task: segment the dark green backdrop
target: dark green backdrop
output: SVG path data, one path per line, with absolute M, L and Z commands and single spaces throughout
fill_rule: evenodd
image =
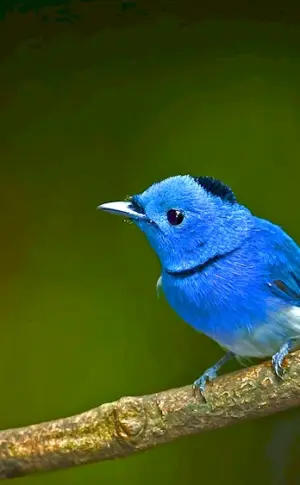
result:
M 258 214 L 280 224 L 300 242 L 299 208 L 300 144 L 300 38 L 298 25 L 239 20 L 222 20 L 216 11 L 216 18 L 188 23 L 179 17 L 157 13 L 153 20 L 116 28 L 108 22 L 109 28 L 93 29 L 91 35 L 78 36 L 76 22 L 49 37 L 49 24 L 46 37 L 26 34 L 13 50 L 2 57 L 0 68 L 0 159 L 1 163 L 0 194 L 1 229 L 0 248 L 0 324 L 1 332 L 0 375 L 1 381 L 0 428 L 14 427 L 77 413 L 123 395 L 148 393 L 191 382 L 223 353 L 218 346 L 202 335 L 198 335 L 174 314 L 163 299 L 157 300 L 155 287 L 160 267 L 142 234 L 119 219 L 96 211 L 97 204 L 140 191 L 161 178 L 178 173 L 207 174 L 219 177 L 232 186 L 239 199 Z M 19 479 L 15 483 L 34 484 L 118 485 L 245 484 L 287 485 L 300 483 L 299 455 L 300 415 L 296 410 L 274 417 L 250 422 L 192 437 L 122 460 Z M 7 19 L 0 24 L 8 33 Z M 19 15 L 18 26 L 28 17 Z

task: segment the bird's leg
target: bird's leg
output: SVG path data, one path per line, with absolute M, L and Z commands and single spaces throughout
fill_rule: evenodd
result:
M 223 365 L 233 358 L 235 354 L 233 352 L 229 351 L 218 361 L 213 366 L 209 368 L 194 382 L 193 387 L 194 389 L 199 388 L 200 392 L 203 394 L 207 381 L 210 381 L 217 377 L 217 373 Z
M 295 343 L 295 340 L 299 340 L 297 339 L 292 339 L 294 338 L 290 339 L 282 345 L 277 353 L 272 356 L 272 364 L 275 372 L 278 377 L 282 379 L 284 371 L 284 369 L 282 366 L 282 362 L 292 349 Z

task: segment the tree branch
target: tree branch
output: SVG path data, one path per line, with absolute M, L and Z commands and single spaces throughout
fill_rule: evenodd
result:
M 189 386 L 140 397 L 124 397 L 112 403 L 108 403 L 81 414 L 49 422 L 19 428 L 0 431 L 0 479 L 27 475 L 38 471 L 55 470 L 88 463 L 122 457 L 151 448 L 159 444 L 169 442 L 179 437 L 199 433 L 205 430 L 227 426 L 237 421 L 271 414 L 300 404 L 300 351 L 290 355 L 285 361 L 288 368 L 283 380 L 279 380 L 274 374 L 270 362 L 265 363 L 225 375 L 208 384 L 206 390 L 206 401 Z

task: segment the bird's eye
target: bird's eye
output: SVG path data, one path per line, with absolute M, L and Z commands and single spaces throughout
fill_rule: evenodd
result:
M 180 225 L 182 222 L 184 218 L 184 214 L 179 210 L 175 209 L 171 209 L 167 212 L 167 216 L 168 222 L 172 225 Z

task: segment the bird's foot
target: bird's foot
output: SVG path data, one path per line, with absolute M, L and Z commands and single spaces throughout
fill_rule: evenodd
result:
M 284 370 L 284 369 L 282 366 L 282 362 L 285 356 L 283 358 L 280 352 L 279 350 L 279 352 L 273 355 L 272 358 L 272 363 L 275 374 L 281 379 L 283 378 Z
M 216 378 L 217 376 L 217 371 L 216 366 L 211 366 L 213 367 L 208 368 L 198 379 L 194 381 L 193 386 L 193 390 L 199 389 L 201 394 L 203 395 L 206 385 L 207 382 L 212 380 Z
M 193 384 L 193 388 L 194 392 L 197 388 L 198 389 L 203 397 L 204 397 L 204 392 L 206 385 L 207 381 L 211 381 L 217 377 L 217 373 L 226 362 L 233 358 L 234 354 L 233 352 L 229 351 L 217 362 L 211 367 L 206 370 Z
M 293 340 L 290 340 L 286 342 L 286 343 L 282 345 L 277 353 L 272 356 L 272 364 L 276 375 L 281 379 L 283 379 L 283 377 L 285 370 L 282 365 L 283 362 L 286 356 L 287 356 L 291 349 L 293 344 Z

